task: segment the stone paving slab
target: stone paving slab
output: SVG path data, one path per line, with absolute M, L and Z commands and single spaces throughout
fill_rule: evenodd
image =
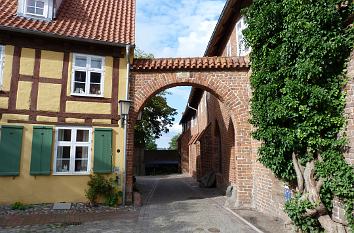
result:
M 82 213 L 60 214 L 43 214 L 21 215 L 13 215 L 0 217 L 0 227 L 4 228 L 13 227 L 33 225 L 39 225 L 60 223 L 64 224 L 75 225 L 79 225 L 84 222 L 100 221 L 101 220 L 117 219 L 121 218 L 126 219 L 137 219 L 138 215 L 138 211 L 129 211 L 124 210 L 120 211 L 111 212 L 93 213 Z
M 143 195 L 144 207 L 136 209 L 118 209 L 113 212 L 45 213 L 47 214 L 11 215 L 0 216 L 0 233 L 23 233 L 27 232 L 44 233 L 79 233 L 83 232 L 88 233 L 92 233 L 96 232 L 103 233 L 150 233 L 158 233 L 162 232 L 171 233 L 178 233 L 182 232 L 195 233 L 208 233 L 212 232 L 233 233 L 249 233 L 260 232 L 253 229 L 230 212 L 224 208 L 225 198 L 217 189 L 209 189 L 199 188 L 197 183 L 192 178 L 181 175 L 175 176 L 151 177 L 144 177 L 137 179 L 140 184 L 139 189 Z M 281 226 L 281 224 L 273 219 L 267 219 L 260 215 L 251 215 L 248 213 L 250 217 L 248 220 L 258 227 L 261 226 L 263 232 L 281 233 L 284 232 L 281 228 L 273 228 L 271 229 L 263 228 L 258 219 L 262 218 L 268 225 Z M 243 211 L 242 216 L 247 220 L 247 216 Z
M 285 221 L 277 217 L 270 216 L 260 212 L 250 209 L 232 209 L 232 211 L 239 215 L 252 224 L 265 233 L 275 233 L 273 232 L 282 233 L 289 233 L 294 232 L 291 228 L 287 229 L 285 226 Z

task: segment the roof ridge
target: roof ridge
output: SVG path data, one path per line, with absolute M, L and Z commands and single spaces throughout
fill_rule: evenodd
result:
M 249 67 L 249 61 L 243 57 L 220 57 L 214 56 L 212 57 L 196 57 L 174 58 L 139 58 L 135 59 L 132 66 L 132 70 L 138 71 L 145 70 L 172 70 L 195 69 L 223 69 L 240 68 Z

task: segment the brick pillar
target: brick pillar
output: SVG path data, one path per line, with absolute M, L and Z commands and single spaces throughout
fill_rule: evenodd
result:
M 129 114 L 127 133 L 127 155 L 126 160 L 127 158 L 126 167 L 126 204 L 128 205 L 133 203 L 133 185 L 134 165 L 134 128 L 137 117 L 137 115 L 135 112 L 131 111 L 130 116 Z

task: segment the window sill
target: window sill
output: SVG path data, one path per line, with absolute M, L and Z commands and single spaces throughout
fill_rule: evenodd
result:
M 75 93 L 71 93 L 71 96 L 83 97 L 92 98 L 104 98 L 104 95 L 91 95 L 81 94 Z
M 89 172 L 73 173 L 68 172 L 66 173 L 61 173 L 57 172 L 52 174 L 54 176 L 89 176 L 90 174 Z
M 43 16 L 35 15 L 28 13 L 23 13 L 21 14 L 16 14 L 20 17 L 23 17 L 27 19 L 29 19 L 43 21 L 49 22 L 52 21 L 52 18 L 49 18 L 49 16 Z

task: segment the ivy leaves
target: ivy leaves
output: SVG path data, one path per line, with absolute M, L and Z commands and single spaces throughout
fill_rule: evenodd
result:
M 338 136 L 343 130 L 346 120 L 344 116 L 345 96 L 343 89 L 346 83 L 345 70 L 347 59 L 353 47 L 354 37 L 353 28 L 347 26 L 348 19 L 353 15 L 354 3 L 335 0 L 255 0 L 246 12 L 248 27 L 245 31 L 247 41 L 252 48 L 251 58 L 252 64 L 251 84 L 253 89 L 253 95 L 251 105 L 251 122 L 255 127 L 254 138 L 262 142 L 259 152 L 259 159 L 261 163 L 272 170 L 276 176 L 288 182 L 294 182 L 296 177 L 291 158 L 292 153 L 296 154 L 303 163 L 316 160 L 316 175 L 324 179 L 325 183 L 321 191 L 322 202 L 330 209 L 333 195 L 343 198 L 349 203 L 354 203 L 354 177 L 353 168 L 348 165 L 343 158 L 343 149 L 347 140 Z M 295 209 L 300 210 L 309 203 L 294 201 L 289 205 L 288 212 L 290 217 L 296 215 Z M 305 219 L 314 226 L 319 224 L 315 221 Z

